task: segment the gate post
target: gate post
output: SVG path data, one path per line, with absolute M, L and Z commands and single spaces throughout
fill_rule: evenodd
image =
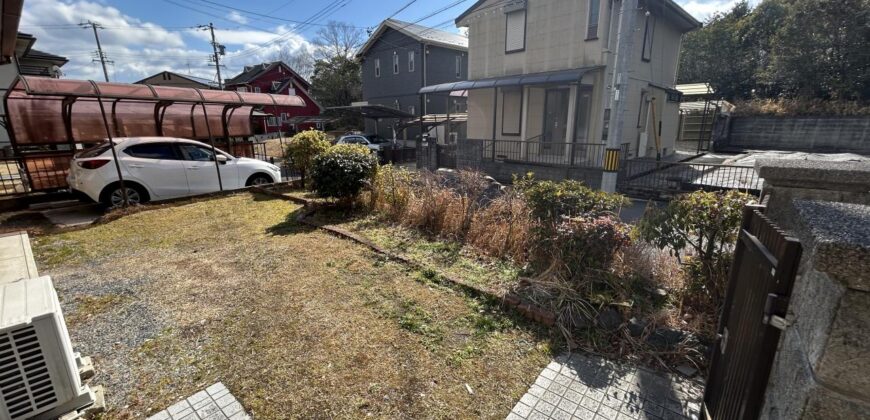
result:
M 773 365 L 760 417 L 767 419 L 809 419 L 864 418 L 870 411 L 870 312 L 870 195 L 867 187 L 870 183 L 870 164 L 802 161 L 759 161 L 756 165 L 760 177 L 765 179 L 764 191 L 768 202 L 767 215 L 799 238 L 805 250 L 794 286 L 784 329 Z

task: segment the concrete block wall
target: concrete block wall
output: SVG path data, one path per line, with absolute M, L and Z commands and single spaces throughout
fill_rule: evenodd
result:
M 783 334 L 771 374 L 761 417 L 765 419 L 864 419 L 870 411 L 870 280 L 870 164 L 855 164 L 783 161 L 760 161 L 757 165 L 759 175 L 765 179 L 765 192 L 769 197 L 767 214 L 780 226 L 799 238 L 804 249 L 798 276 L 795 282 L 787 318 L 791 323 Z
M 828 152 L 848 152 L 860 154 L 870 154 L 870 117 L 760 117 L 733 117 L 719 120 L 716 124 L 725 124 L 724 130 L 720 125 L 716 132 L 721 132 L 714 141 L 715 150 L 738 149 L 765 149 Z

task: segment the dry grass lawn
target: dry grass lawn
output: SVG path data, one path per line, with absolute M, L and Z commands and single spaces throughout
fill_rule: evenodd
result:
M 33 243 L 41 273 L 53 276 L 70 323 L 74 344 L 83 354 L 94 356 L 97 374 L 92 383 L 106 386 L 109 409 L 106 418 L 142 418 L 217 381 L 223 381 L 256 418 L 503 418 L 549 360 L 558 341 L 553 335 L 483 302 L 433 282 L 432 273 L 415 271 L 382 259 L 362 246 L 299 225 L 292 220 L 299 207 L 281 200 L 240 193 L 230 197 L 137 213 L 89 229 L 37 237 Z

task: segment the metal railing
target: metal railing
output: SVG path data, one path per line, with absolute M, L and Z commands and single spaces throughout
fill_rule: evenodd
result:
M 546 142 L 541 140 L 540 136 L 529 140 L 495 140 L 487 139 L 475 141 L 481 142 L 481 160 L 554 166 L 582 167 L 591 168 L 602 168 L 607 145 L 598 143 Z M 621 146 L 621 159 L 627 158 L 630 150 L 630 145 L 624 142 Z
M 50 191 L 67 188 L 68 187 L 66 179 L 72 157 L 72 153 L 61 153 L 57 154 L 37 154 L 20 157 L 0 157 L 0 196 L 4 196 L 43 191 Z
M 381 164 L 398 164 L 412 162 L 416 162 L 416 148 L 412 147 L 398 147 L 386 148 L 378 151 L 378 156 Z
M 619 189 L 625 192 L 676 193 L 704 190 L 708 191 L 739 190 L 758 195 L 763 183 L 753 167 L 720 164 L 681 162 L 667 162 L 648 160 L 629 160 L 622 163 L 618 179 Z

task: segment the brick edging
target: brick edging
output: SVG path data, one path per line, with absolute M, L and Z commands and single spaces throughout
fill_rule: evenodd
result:
M 419 270 L 424 269 L 431 269 L 431 267 L 402 255 L 387 250 L 361 235 L 353 233 L 333 225 L 323 224 L 310 219 L 311 215 L 317 211 L 317 205 L 313 202 L 304 198 L 285 195 L 262 187 L 252 187 L 249 192 L 259 193 L 303 205 L 304 210 L 296 219 L 297 221 L 316 228 L 321 229 L 341 238 L 351 240 L 367 247 L 376 253 Z M 460 279 L 438 272 L 439 277 L 451 284 L 465 291 L 500 302 L 505 306 L 512 308 L 530 320 L 537 322 L 549 327 L 555 326 L 556 314 L 549 310 L 526 301 L 518 295 L 512 292 L 502 293 L 475 285 Z

